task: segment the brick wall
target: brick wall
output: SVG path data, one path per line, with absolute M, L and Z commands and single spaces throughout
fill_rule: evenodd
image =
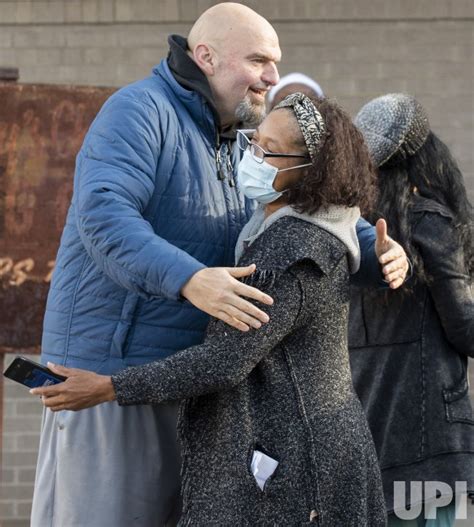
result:
M 327 94 L 336 97 L 352 114 L 370 98 L 391 91 L 406 91 L 418 97 L 428 110 L 433 127 L 452 149 L 464 172 L 471 198 L 474 202 L 473 124 L 473 51 L 474 3 L 469 0 L 260 0 L 244 2 L 258 11 L 273 23 L 280 36 L 283 58 L 279 72 L 302 71 L 318 80 Z M 206 0 L 27 0 L 9 1 L 0 0 L 0 66 L 20 67 L 20 83 L 63 83 L 119 86 L 143 77 L 167 52 L 166 36 L 171 33 L 186 34 L 197 16 L 214 2 Z M 31 400 L 26 390 L 7 381 L 5 385 L 4 418 L 3 485 L 0 506 L 4 527 L 27 525 L 29 512 L 41 409 L 37 401 Z
M 39 442 L 39 435 L 42 411 L 42 405 L 40 401 L 30 395 L 27 388 L 6 378 L 3 383 L 4 388 L 3 399 L 2 475 L 0 499 L 0 524 L 4 527 L 27 527 L 30 514 L 37 455 Z M 7 366 L 15 356 L 6 354 L 5 365 Z M 38 360 L 38 356 L 27 356 L 33 360 Z
M 474 198 L 473 127 L 473 64 L 472 60 L 474 17 L 474 3 L 469 0 L 320 0 L 263 0 L 244 2 L 271 20 L 280 36 L 283 53 L 281 72 L 303 71 L 317 79 L 328 94 L 337 98 L 352 113 L 371 97 L 390 91 L 407 91 L 418 97 L 428 110 L 433 127 L 452 149 L 465 174 L 471 198 Z M 166 36 L 174 32 L 186 34 L 197 15 L 215 2 L 204 0 L 70 0 L 0 1 L 0 65 L 20 67 L 21 82 L 51 82 L 119 86 L 147 75 L 151 67 L 167 54 Z

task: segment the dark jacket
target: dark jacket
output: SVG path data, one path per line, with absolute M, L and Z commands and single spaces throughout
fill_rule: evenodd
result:
M 379 470 L 375 450 L 361 405 L 352 388 L 347 345 L 349 278 L 346 248 L 338 239 L 314 225 L 296 218 L 285 217 L 276 221 L 249 247 L 240 260 L 241 265 L 256 263 L 258 270 L 249 282 L 271 295 L 275 301 L 267 310 L 271 321 L 260 329 L 242 333 L 218 321 L 211 322 L 205 343 L 144 367 L 126 369 L 112 377 L 119 404 L 142 404 L 189 398 L 182 408 L 179 428 L 183 451 L 183 486 L 184 508 L 180 525 L 198 527 L 220 526 L 296 526 L 303 525 L 373 527 L 385 525 L 385 511 Z M 277 469 L 262 491 L 257 485 L 250 471 L 250 459 L 255 448 L 279 461 Z
M 474 356 L 474 304 L 471 283 L 465 269 L 463 251 L 456 234 L 451 213 L 444 207 L 432 201 L 416 197 L 410 217 L 413 229 L 413 242 L 423 261 L 425 270 L 430 277 L 428 285 L 413 277 L 413 293 L 402 291 L 390 292 L 353 290 L 351 300 L 350 329 L 350 358 L 355 388 L 366 411 L 380 460 L 388 511 L 393 509 L 393 481 L 441 481 L 449 484 L 454 492 L 456 481 L 467 481 L 468 490 L 474 490 L 474 420 L 468 392 L 467 369 L 467 356 Z

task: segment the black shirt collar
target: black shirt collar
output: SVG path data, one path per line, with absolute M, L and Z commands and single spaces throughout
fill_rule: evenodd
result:
M 217 126 L 220 130 L 220 118 L 214 103 L 212 92 L 208 81 L 205 75 L 188 54 L 187 38 L 177 35 L 169 35 L 168 40 L 170 48 L 167 59 L 169 68 L 178 83 L 185 88 L 195 91 L 202 96 L 210 108 Z
M 220 117 L 215 106 L 211 88 L 205 75 L 189 55 L 188 50 L 187 39 L 179 35 L 173 34 L 168 37 L 168 42 L 170 47 L 167 59 L 169 67 L 174 77 L 179 84 L 185 88 L 195 91 L 201 95 L 208 105 L 213 115 L 220 137 L 225 140 L 234 139 L 236 131 L 239 127 L 238 124 L 222 129 L 221 124 Z

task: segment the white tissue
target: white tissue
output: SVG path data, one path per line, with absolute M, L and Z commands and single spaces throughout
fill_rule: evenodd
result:
M 251 465 L 252 474 L 253 474 L 260 489 L 263 490 L 265 484 L 269 477 L 273 474 L 276 469 L 278 465 L 278 461 L 257 450 L 255 450 L 253 454 Z

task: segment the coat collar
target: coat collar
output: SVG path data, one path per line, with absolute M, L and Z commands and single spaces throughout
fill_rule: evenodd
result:
M 188 50 L 187 39 L 178 35 L 169 35 L 168 42 L 170 47 L 167 59 L 168 67 L 176 81 L 183 87 L 198 93 L 204 99 L 212 114 L 217 127 L 220 128 L 220 118 L 214 103 L 214 100 L 211 88 L 206 76 L 188 54 Z
M 276 221 L 261 234 L 259 242 L 251 245 L 244 253 L 238 265 L 247 265 L 254 262 L 259 269 L 284 271 L 294 264 L 305 260 L 312 261 L 326 275 L 330 273 L 342 257 L 346 257 L 347 252 L 344 244 L 334 236 L 318 226 L 295 217 L 285 216 Z
M 174 91 L 179 91 L 184 104 L 188 101 L 188 110 L 199 124 L 210 121 L 216 138 L 218 133 L 221 141 L 235 140 L 236 130 L 243 127 L 243 123 L 237 123 L 222 129 L 219 113 L 215 105 L 211 88 L 206 76 L 188 54 L 187 38 L 175 34 L 168 37 L 168 42 L 170 47 L 167 59 L 152 71 L 156 74 L 161 72 L 166 80 L 171 84 Z M 212 118 L 202 115 L 203 112 L 211 114 Z M 197 95 L 193 99 L 190 94 Z M 200 102 L 196 106 L 196 101 Z
M 214 143 L 216 143 L 219 125 L 219 118 L 213 102 L 209 84 L 205 76 L 186 52 L 186 39 L 172 34 L 169 38 L 170 48 L 168 58 L 163 60 L 153 68 L 153 73 L 161 77 L 175 94 L 201 129 L 208 131 Z

